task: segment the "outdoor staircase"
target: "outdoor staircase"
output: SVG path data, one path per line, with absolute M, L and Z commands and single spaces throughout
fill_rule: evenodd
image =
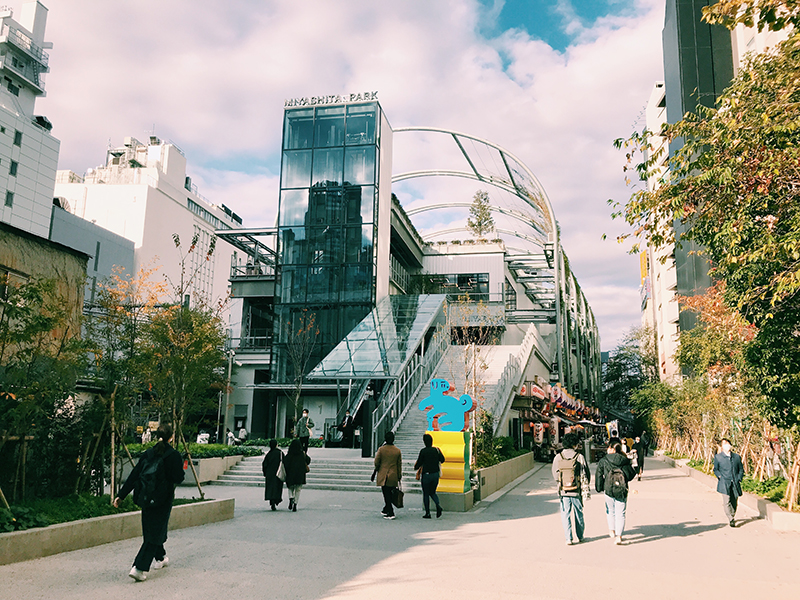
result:
M 349 451 L 354 457 L 325 456 L 327 449 L 312 449 L 309 453 L 311 457 L 310 471 L 307 475 L 306 489 L 367 492 L 380 491 L 380 489 L 370 478 L 374 468 L 372 458 L 361 458 L 356 456 L 359 451 Z M 238 464 L 227 471 L 211 484 L 216 485 L 241 486 L 264 486 L 265 481 L 261 471 L 262 457 L 246 457 Z M 416 452 L 412 460 L 403 460 L 403 490 L 408 493 L 421 493 L 420 483 L 416 481 L 413 466 L 416 456 Z
M 416 460 L 423 443 L 422 437 L 428 428 L 426 413 L 418 409 L 419 403 L 430 394 L 430 387 L 426 384 L 420 390 L 417 396 L 402 419 L 395 433 L 395 445 L 400 448 L 404 459 Z M 481 354 L 488 367 L 481 374 L 485 389 L 483 396 L 488 399 L 493 397 L 501 377 L 511 355 L 517 351 L 518 346 L 507 346 L 493 345 L 481 347 Z M 454 387 L 457 395 L 461 395 L 465 388 L 465 374 L 463 364 L 465 346 L 450 346 L 438 367 L 434 377 L 448 380 Z M 500 399 L 500 404 L 507 403 L 511 398 Z

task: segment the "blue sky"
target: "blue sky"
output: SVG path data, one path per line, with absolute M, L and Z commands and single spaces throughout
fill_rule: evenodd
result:
M 563 52 L 600 18 L 611 16 L 631 16 L 636 10 L 634 3 L 623 0 L 480 0 L 491 18 L 483 21 L 482 32 L 490 37 L 511 29 L 522 29 L 532 36 L 545 42 L 555 50 Z

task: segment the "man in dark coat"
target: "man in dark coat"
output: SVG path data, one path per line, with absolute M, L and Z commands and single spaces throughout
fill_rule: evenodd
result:
M 376 453 L 374 460 L 375 471 L 372 476 L 377 478 L 376 483 L 380 486 L 384 499 L 384 507 L 381 512 L 385 519 L 391 520 L 395 519 L 394 509 L 392 503 L 395 491 L 402 477 L 402 461 L 401 450 L 394 445 L 395 436 L 392 431 L 387 431 L 385 435 L 385 444 L 380 447 Z
M 742 495 L 741 482 L 744 476 L 743 464 L 740 456 L 732 451 L 732 445 L 729 439 L 723 438 L 720 445 L 721 451 L 714 456 L 714 473 L 718 479 L 717 491 L 723 495 L 723 507 L 731 527 L 735 527 L 735 515 L 738 505 L 738 497 Z
M 156 570 L 165 567 L 170 563 L 163 546 L 167 538 L 168 525 L 174 496 L 175 486 L 184 480 L 183 460 L 180 454 L 170 446 L 174 434 L 171 425 L 161 424 L 156 434 L 160 441 L 144 453 L 126 481 L 114 501 L 115 508 L 136 487 L 134 494 L 134 502 L 142 502 L 140 489 L 137 485 L 146 466 L 160 460 L 156 473 L 156 484 L 154 497 L 146 506 L 142 506 L 141 514 L 143 542 L 128 575 L 137 581 L 144 581 L 152 563 Z

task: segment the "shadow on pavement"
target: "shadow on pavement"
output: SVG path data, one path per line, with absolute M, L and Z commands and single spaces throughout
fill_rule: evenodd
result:
M 682 537 L 697 535 L 710 531 L 718 530 L 728 526 L 727 523 L 720 523 L 709 525 L 700 525 L 698 521 L 689 521 L 689 522 L 666 524 L 647 525 L 635 526 L 625 531 L 623 538 L 625 545 L 632 545 L 656 541 L 667 538 Z

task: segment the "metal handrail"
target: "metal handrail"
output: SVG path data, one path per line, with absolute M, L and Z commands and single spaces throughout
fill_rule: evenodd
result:
M 403 413 L 409 402 L 416 398 L 420 388 L 427 382 L 444 355 L 446 349 L 450 344 L 449 329 L 441 324 L 436 327 L 431 344 L 427 349 L 424 356 L 415 355 L 398 378 L 392 381 L 382 395 L 380 401 L 372 414 L 372 447 L 374 451 L 378 446 L 378 442 L 388 430 L 394 431 L 399 423 L 397 418 Z
M 41 49 L 38 45 L 34 43 L 32 39 L 15 28 L 9 26 L 7 36 L 8 40 L 21 49 L 29 53 L 38 59 L 44 67 L 48 66 L 49 57 L 48 53 Z
M 537 330 L 535 325 L 531 323 L 517 353 L 511 356 L 501 376 L 495 389 L 493 411 L 491 411 L 494 416 L 494 429 L 504 420 L 509 404 L 508 400 L 513 389 L 519 385 L 534 346 Z M 496 409 L 502 405 L 502 412 L 496 415 Z

